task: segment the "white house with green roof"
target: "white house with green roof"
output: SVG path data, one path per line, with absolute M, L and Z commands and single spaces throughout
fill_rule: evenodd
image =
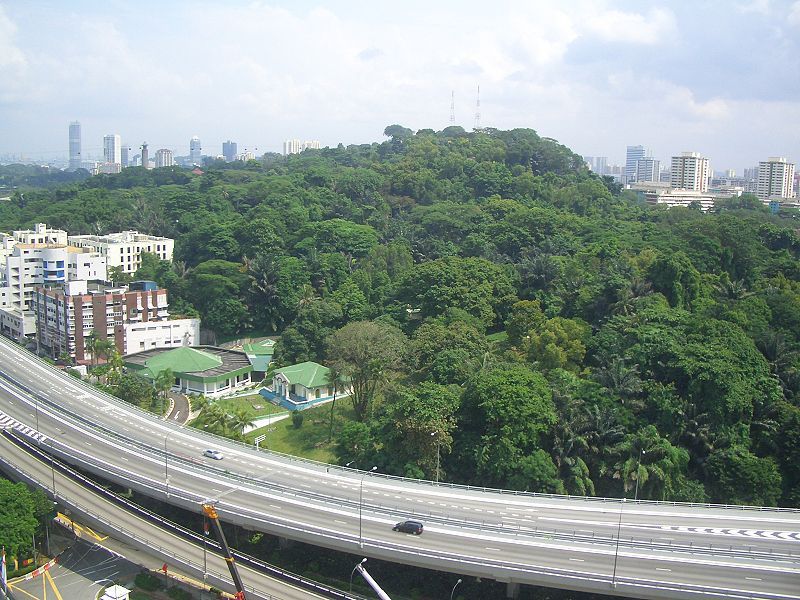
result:
M 276 402 L 291 410 L 296 410 L 333 399 L 334 389 L 328 380 L 330 369 L 315 362 L 309 361 L 276 369 L 273 374 L 272 390 L 262 389 L 259 393 L 271 401 Z M 337 393 L 339 397 L 349 394 L 349 390 L 338 389 Z
M 244 352 L 223 349 L 211 346 L 200 346 L 196 347 L 182 347 L 171 349 L 155 349 L 122 357 L 127 369 L 153 381 L 157 378 L 159 373 L 171 369 L 175 376 L 175 383 L 173 388 L 188 394 L 202 394 L 212 397 L 222 396 L 250 384 L 253 368 Z

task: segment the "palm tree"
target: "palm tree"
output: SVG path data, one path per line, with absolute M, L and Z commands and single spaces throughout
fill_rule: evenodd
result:
M 714 285 L 715 290 L 719 299 L 723 302 L 729 304 L 734 302 L 754 295 L 754 293 L 747 290 L 743 279 L 737 280 L 730 280 L 726 273 L 720 280 L 720 282 Z
M 163 414 L 165 407 L 167 395 L 169 391 L 174 385 L 175 377 L 174 372 L 168 368 L 159 372 L 155 378 L 154 385 L 162 400 L 161 409 L 161 413 Z
M 613 471 L 613 478 L 622 480 L 624 493 L 638 487 L 639 496 L 663 500 L 688 462 L 688 453 L 685 449 L 673 446 L 667 439 L 660 436 L 654 425 L 648 425 L 634 434 L 630 434 L 616 448 L 618 459 Z
M 591 478 L 589 469 L 586 463 L 580 455 L 587 450 L 588 446 L 585 438 L 564 421 L 560 421 L 557 425 L 554 433 L 552 454 L 560 477 L 564 483 L 567 493 L 578 495 L 594 495 L 595 491 L 594 483 Z
M 639 376 L 639 365 L 627 366 L 624 359 L 617 355 L 609 360 L 600 359 L 602 366 L 596 371 L 596 379 L 600 384 L 619 396 L 624 406 L 626 400 L 633 400 L 642 390 L 642 382 Z
M 316 290 L 309 284 L 304 284 L 301 291 L 301 295 L 297 305 L 298 311 L 308 307 L 320 298 L 316 294 Z
M 246 407 L 237 407 L 224 421 L 228 429 L 232 432 L 234 437 L 242 439 L 245 429 L 254 426 L 254 420 L 252 411 Z

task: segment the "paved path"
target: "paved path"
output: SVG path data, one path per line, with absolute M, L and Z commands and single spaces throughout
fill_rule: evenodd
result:
M 173 404 L 172 409 L 166 419 L 179 424 L 185 424 L 188 420 L 190 416 L 190 404 L 187 398 L 184 394 L 180 394 L 170 393 L 170 398 L 174 401 Z
M 244 428 L 243 433 L 246 434 L 262 427 L 267 426 L 279 421 L 286 419 L 290 416 L 289 412 L 270 415 L 253 420 L 253 424 L 251 426 Z

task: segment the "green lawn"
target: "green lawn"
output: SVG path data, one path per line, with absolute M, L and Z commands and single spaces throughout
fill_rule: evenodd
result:
M 246 435 L 246 440 L 251 443 L 254 437 L 261 434 L 267 434 L 266 440 L 261 443 L 261 447 L 288 454 L 324 462 L 331 462 L 335 459 L 332 450 L 333 444 L 328 442 L 330 426 L 330 419 L 331 403 L 301 411 L 305 418 L 300 428 L 294 428 L 291 418 L 284 419 L 270 426 L 258 429 Z M 354 414 L 349 398 L 337 398 L 334 415 L 334 436 L 344 423 L 354 421 Z
M 220 399 L 214 403 L 219 406 L 227 413 L 229 414 L 242 407 L 247 408 L 255 418 L 285 412 L 287 411 L 281 407 L 276 406 L 271 403 L 262 396 L 258 394 L 251 395 L 235 398 Z

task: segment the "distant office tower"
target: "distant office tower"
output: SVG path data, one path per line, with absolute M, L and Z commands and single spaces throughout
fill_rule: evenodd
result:
M 751 168 L 745 168 L 743 172 L 743 178 L 748 181 L 752 180 L 754 181 L 758 179 L 758 167 L 753 167 Z
M 155 168 L 169 167 L 174 165 L 173 152 L 168 149 L 160 149 L 156 151 L 155 158 Z
M 121 148 L 121 168 L 127 168 L 130 164 L 129 158 L 130 154 L 130 148 L 127 144 L 123 144 Z
M 594 172 L 600 175 L 605 175 L 607 172 L 607 157 L 595 157 L 594 162 Z
M 72 121 L 69 126 L 69 170 L 73 171 L 81 168 L 81 126 L 79 121 Z
M 660 174 L 660 161 L 652 158 L 653 157 L 647 157 L 638 160 L 636 165 L 635 182 L 658 182 Z
M 121 164 L 121 136 L 118 134 L 109 134 L 104 137 L 104 159 L 106 163 L 110 163 Z
M 145 169 L 149 169 L 149 159 L 148 146 L 147 142 L 143 142 L 141 149 L 141 164 Z
M 586 165 L 590 170 L 594 171 L 594 157 L 590 156 L 583 156 L 583 160 Z
M 627 146 L 625 171 L 624 175 L 625 183 L 631 183 L 636 181 L 636 175 L 637 161 L 641 159 L 645 158 L 645 148 L 640 145 L 635 146 Z
M 671 163 L 671 185 L 673 188 L 706 192 L 708 191 L 709 178 L 711 171 L 709 159 L 701 156 L 698 152 L 684 152 L 679 156 L 673 156 Z
M 757 191 L 758 197 L 762 199 L 777 198 L 794 198 L 794 184 L 795 166 L 793 163 L 789 163 L 785 157 L 771 157 L 765 161 L 761 161 L 758 168 Z
M 320 141 L 316 140 L 311 140 L 307 141 L 303 141 L 301 148 L 302 150 L 311 149 L 320 149 L 321 145 Z
M 237 143 L 229 140 L 224 142 L 222 146 L 222 153 L 224 158 L 226 162 L 234 162 L 237 158 Z
M 193 136 L 190 141 L 190 151 L 189 158 L 191 163 L 195 165 L 202 165 L 202 153 L 201 142 L 198 136 Z
M 295 154 L 299 154 L 301 151 L 301 141 L 298 139 L 293 139 L 289 140 L 286 140 L 283 145 L 283 155 Z

